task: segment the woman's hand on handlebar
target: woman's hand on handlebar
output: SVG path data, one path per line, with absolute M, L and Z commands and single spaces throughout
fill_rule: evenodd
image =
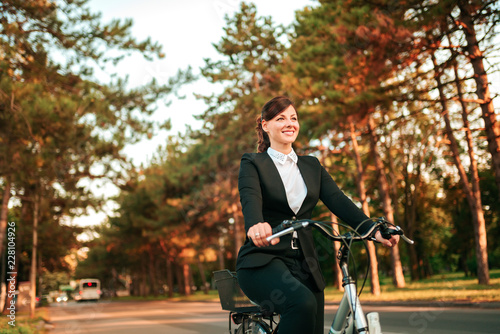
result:
M 380 231 L 377 231 L 375 234 L 375 239 L 382 244 L 387 247 L 393 247 L 397 245 L 400 239 L 400 236 L 398 235 L 391 235 L 390 239 L 386 239 L 382 237 L 382 235 Z
M 262 247 L 271 245 L 275 245 L 279 242 L 279 238 L 274 239 L 270 242 L 266 240 L 267 237 L 272 235 L 272 229 L 270 225 L 266 222 L 262 223 L 259 223 L 252 226 L 248 231 L 247 235 L 253 242 L 257 247 Z

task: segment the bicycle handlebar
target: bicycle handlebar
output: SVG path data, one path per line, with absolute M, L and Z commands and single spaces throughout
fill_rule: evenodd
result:
M 333 229 L 330 227 L 335 223 L 330 223 L 306 219 L 290 221 L 292 220 L 285 220 L 278 226 L 272 229 L 272 236 L 267 237 L 267 241 L 270 241 L 281 236 L 293 233 L 294 231 L 311 226 L 317 229 L 326 237 L 334 241 L 357 240 L 362 240 L 369 239 L 375 241 L 374 235 L 377 230 L 380 230 L 383 238 L 388 239 L 393 235 L 400 235 L 403 240 L 410 244 L 414 244 L 414 241 L 405 236 L 403 230 L 398 226 L 393 225 L 383 218 L 377 218 L 376 220 L 370 219 L 361 223 L 361 225 L 369 221 L 375 221 L 363 234 L 349 232 L 344 234 L 338 235 L 333 234 Z

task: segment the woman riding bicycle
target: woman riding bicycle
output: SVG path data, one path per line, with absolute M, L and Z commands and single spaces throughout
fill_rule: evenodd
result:
M 286 219 L 310 219 L 314 208 L 320 199 L 331 212 L 355 229 L 362 232 L 364 227 L 359 224 L 368 218 L 339 188 L 329 174 L 321 165 L 317 158 L 310 156 L 297 156 L 292 147 L 292 143 L 296 140 L 299 130 L 298 114 L 291 100 L 283 96 L 278 96 L 265 103 L 261 114 L 257 119 L 258 153 L 246 153 L 242 156 L 238 181 L 240 197 L 247 235 L 246 241 L 239 251 L 236 268 L 240 287 L 247 296 L 262 307 L 281 315 L 279 333 L 286 334 L 316 334 L 323 333 L 324 321 L 324 293 L 325 283 L 319 264 L 311 231 L 308 228 L 269 242 L 265 239 L 272 234 L 272 229 Z M 394 236 L 385 240 L 378 231 L 374 237 L 385 246 L 392 247 L 398 243 L 400 237 Z

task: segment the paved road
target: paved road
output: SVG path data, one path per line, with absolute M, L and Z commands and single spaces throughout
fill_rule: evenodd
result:
M 78 303 L 53 304 L 49 309 L 52 321 L 55 327 L 50 333 L 55 334 L 161 334 L 227 334 L 228 318 L 227 312 L 222 311 L 218 303 L 180 302 L 159 301 L 147 302 L 111 302 L 101 301 L 97 303 Z M 500 334 L 500 309 L 456 308 L 408 307 L 396 306 L 384 307 L 364 306 L 365 312 L 378 311 L 380 315 L 383 333 L 388 334 Z M 327 305 L 326 310 L 325 334 L 327 332 L 336 309 L 336 305 Z

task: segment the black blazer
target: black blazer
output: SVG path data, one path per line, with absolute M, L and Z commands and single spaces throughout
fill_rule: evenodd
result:
M 307 195 L 297 214 L 292 211 L 288 204 L 284 186 L 276 166 L 267 152 L 262 153 L 246 153 L 242 156 L 239 173 L 238 184 L 246 232 L 252 226 L 260 222 L 267 222 L 273 227 L 279 225 L 285 219 L 310 219 L 314 208 L 320 199 L 331 211 L 343 221 L 355 228 L 364 220 L 368 218 L 339 188 L 329 174 L 321 165 L 317 158 L 310 156 L 298 156 L 298 166 L 307 187 Z M 248 237 L 239 252 L 237 262 L 236 269 L 257 267 L 265 265 L 275 258 L 283 257 L 285 252 L 290 248 L 291 234 L 281 238 L 278 244 L 260 248 L 256 247 Z M 307 264 L 319 290 L 323 290 L 326 285 L 320 268 L 311 230 L 303 229 L 298 232 L 299 242 Z

